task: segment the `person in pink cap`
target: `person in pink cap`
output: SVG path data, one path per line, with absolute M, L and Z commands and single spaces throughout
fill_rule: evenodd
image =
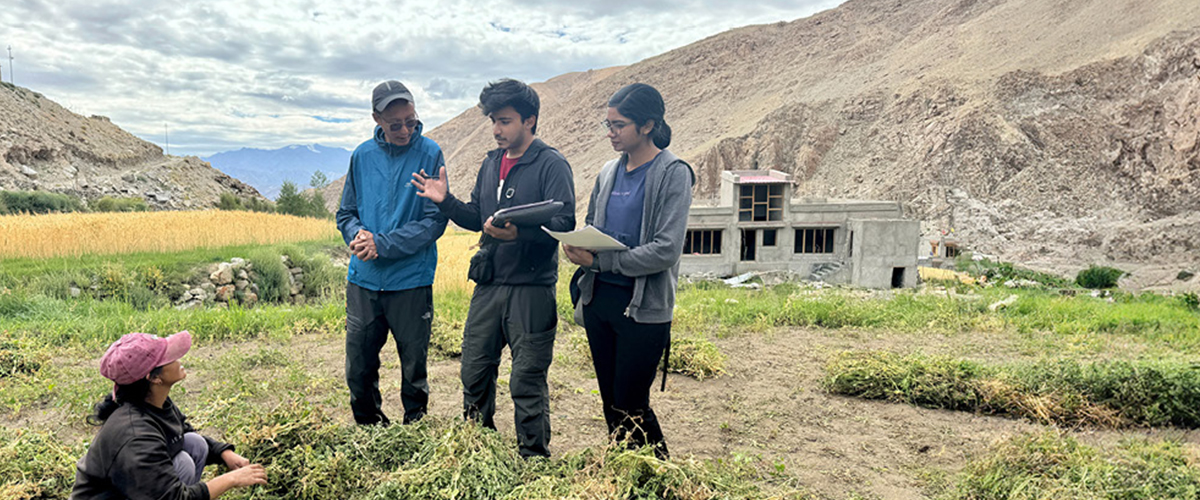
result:
M 113 343 L 101 359 L 100 374 L 116 383 L 112 393 L 96 404 L 88 423 L 102 426 L 85 455 L 79 460 L 71 499 L 216 499 L 231 488 L 267 484 L 264 466 L 253 464 L 235 452 L 233 446 L 197 434 L 169 397 L 171 387 L 188 376 L 180 360 L 192 346 L 190 332 L 182 331 L 165 338 L 143 333 L 129 333 Z M 200 481 L 204 466 L 213 463 L 223 463 L 231 470 L 206 483 Z

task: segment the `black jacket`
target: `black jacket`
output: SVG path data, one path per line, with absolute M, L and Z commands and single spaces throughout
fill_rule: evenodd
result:
M 195 431 L 169 397 L 162 409 L 145 404 L 124 403 L 109 416 L 84 456 L 78 461 L 76 478 L 70 500 L 99 499 L 153 499 L 157 500 L 196 499 L 209 499 L 207 484 L 184 485 L 174 470 L 173 459 L 183 448 L 183 434 Z M 222 463 L 221 455 L 225 450 L 234 449 L 231 445 L 205 437 L 209 447 L 206 463 Z
M 545 226 L 554 231 L 569 231 L 575 228 L 575 193 L 571 168 L 563 155 L 536 138 L 506 177 L 503 193 L 497 198 L 501 160 L 504 149 L 489 151 L 481 166 L 468 204 L 448 194 L 439 207 L 456 225 L 472 231 L 481 231 L 485 221 L 499 209 L 547 200 L 562 201 L 564 206 Z M 518 226 L 518 238 L 510 242 L 501 242 L 492 254 L 494 274 L 492 283 L 510 285 L 553 285 L 557 283 L 558 260 L 557 255 L 558 243 L 538 226 Z

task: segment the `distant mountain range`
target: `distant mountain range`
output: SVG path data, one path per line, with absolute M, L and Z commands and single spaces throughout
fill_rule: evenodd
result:
M 309 187 L 310 180 L 314 172 L 321 171 L 331 180 L 341 177 L 346 173 L 351 152 L 345 149 L 313 144 L 309 145 L 293 145 L 271 150 L 250 148 L 243 148 L 232 151 L 221 152 L 201 159 L 208 162 L 215 168 L 254 187 L 266 197 L 273 199 L 277 197 L 284 181 L 292 181 L 302 190 Z

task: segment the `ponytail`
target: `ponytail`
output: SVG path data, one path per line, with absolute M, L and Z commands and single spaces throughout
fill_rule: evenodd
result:
M 663 120 L 655 121 L 655 126 L 651 133 L 651 138 L 656 147 L 660 149 L 665 149 L 670 145 L 672 133 L 670 126 Z

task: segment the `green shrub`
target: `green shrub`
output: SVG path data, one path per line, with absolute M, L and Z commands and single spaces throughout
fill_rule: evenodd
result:
M 256 197 L 248 197 L 243 199 L 242 200 L 242 204 L 245 209 L 254 212 L 259 212 L 272 213 L 276 212 L 275 204 L 269 200 Z
M 230 211 L 243 209 L 242 205 L 237 196 L 229 192 L 222 192 L 219 196 L 219 200 L 216 208 L 220 210 L 225 210 Z
M 1193 310 L 1200 310 L 1200 295 L 1195 292 L 1186 292 L 1177 296 L 1177 300 L 1186 308 Z
M 259 300 L 265 302 L 282 302 L 290 296 L 289 270 L 283 265 L 280 254 L 275 248 L 260 248 L 249 253 L 247 260 L 252 266 L 254 282 L 259 286 Z
M 168 281 L 160 267 L 151 265 L 141 268 L 136 271 L 136 282 L 149 290 L 156 292 L 162 292 L 166 291 L 169 285 Z
M 121 299 L 126 298 L 133 283 L 132 278 L 122 265 L 117 262 L 105 263 L 97 278 L 98 291 L 101 297 L 111 297 Z
M 1075 281 L 1081 287 L 1092 289 L 1101 289 L 1116 288 L 1119 279 L 1126 273 L 1120 270 L 1111 267 L 1099 266 L 1093 265 L 1077 274 Z
M 20 213 L 39 214 L 63 212 L 75 212 L 83 209 L 83 205 L 79 198 L 70 195 L 40 191 L 0 191 L 0 204 L 6 207 L 7 213 L 14 214 Z
M 118 197 L 104 196 L 92 204 L 91 207 L 95 212 L 139 212 L 148 211 L 149 208 L 145 200 L 139 197 Z
M 153 291 L 139 284 L 131 284 L 127 290 L 125 298 L 136 310 L 144 311 L 160 307 L 166 305 L 166 298 L 158 295 Z
M 230 192 L 221 192 L 216 209 L 229 211 L 236 210 L 244 210 L 256 212 L 264 212 L 271 213 L 275 212 L 275 207 L 273 203 L 267 200 L 257 197 L 239 197 Z

